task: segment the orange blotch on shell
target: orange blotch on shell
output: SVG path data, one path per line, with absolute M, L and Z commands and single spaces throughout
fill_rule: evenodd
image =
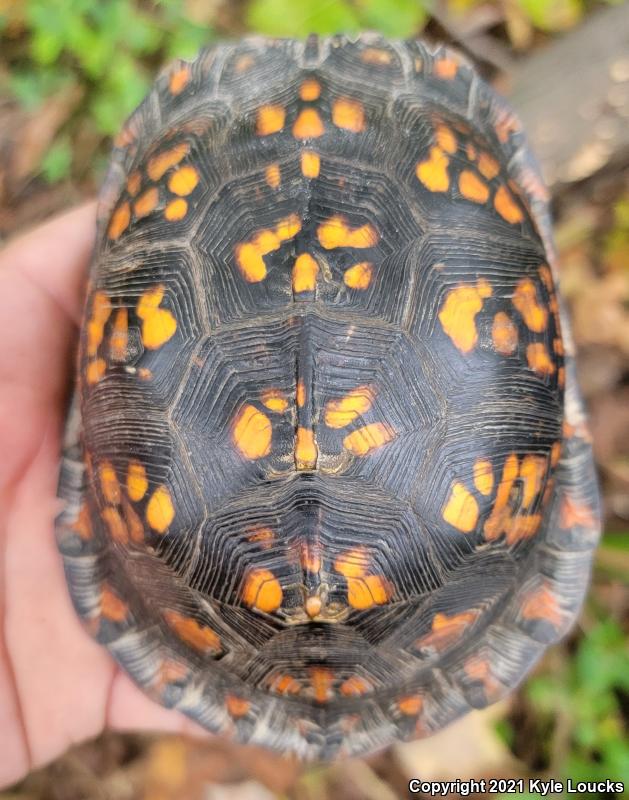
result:
M 493 676 L 490 663 L 487 659 L 479 657 L 472 657 L 465 662 L 464 669 L 466 675 L 472 680 L 482 684 L 488 700 L 493 698 L 497 699 L 503 690 L 502 684 Z
M 596 528 L 597 522 L 593 508 L 587 504 L 579 501 L 566 494 L 564 498 L 560 509 L 559 526 L 561 529 L 566 530 L 576 526 L 580 526 L 588 528 Z
M 272 388 L 264 391 L 261 396 L 261 399 L 264 406 L 271 411 L 278 413 L 284 413 L 288 408 L 288 401 L 285 394 L 279 389 Z
M 89 509 L 87 503 L 84 501 L 81 506 L 76 520 L 69 528 L 82 539 L 87 541 L 93 538 L 93 531 Z
M 111 463 L 106 461 L 101 464 L 99 468 L 99 474 L 101 489 L 106 502 L 113 505 L 118 505 L 121 499 L 120 488 L 114 467 Z
M 112 311 L 112 306 L 109 298 L 103 291 L 96 291 L 93 296 L 92 301 L 92 308 L 91 315 L 87 323 L 87 352 L 89 356 L 96 356 L 99 347 L 104 337 L 104 327 Z
M 175 510 L 169 490 L 165 485 L 160 485 L 154 491 L 148 501 L 146 509 L 146 518 L 150 527 L 158 533 L 162 534 L 166 532 L 171 524 L 175 516 Z
M 306 395 L 305 386 L 304 381 L 300 379 L 297 384 L 296 391 L 296 402 L 298 407 L 303 407 L 305 403 Z
M 190 647 L 195 650 L 202 653 L 216 653 L 221 651 L 221 644 L 220 637 L 211 629 L 207 626 L 201 624 L 191 617 L 186 616 L 174 610 L 166 610 L 163 614 L 165 620 L 168 625 L 183 642 Z
M 188 143 L 182 142 L 169 149 L 158 154 L 149 159 L 147 166 L 147 173 L 150 179 L 154 181 L 159 181 L 170 168 L 177 165 L 189 152 L 190 148 Z
M 303 253 L 298 256 L 293 266 L 292 273 L 292 288 L 294 293 L 307 292 L 313 292 L 316 288 L 317 277 L 319 269 L 317 262 L 309 253 Z
M 539 493 L 546 475 L 547 467 L 547 458 L 543 456 L 526 455 L 521 461 L 519 471 L 519 475 L 523 482 L 522 493 L 522 507 L 526 509 L 530 507 Z
M 363 50 L 360 55 L 360 58 L 364 63 L 383 66 L 391 63 L 392 57 L 390 52 L 377 48 L 368 47 Z
M 473 609 L 449 616 L 444 613 L 438 612 L 433 618 L 430 632 L 416 640 L 415 645 L 417 649 L 431 648 L 438 652 L 442 652 L 456 643 L 475 621 L 479 615 L 479 611 Z
M 122 544 L 127 544 L 129 540 L 129 534 L 125 523 L 116 508 L 109 506 L 102 510 L 101 516 L 107 527 L 111 538 L 116 542 Z
M 296 430 L 294 457 L 296 470 L 302 470 L 315 469 L 318 456 L 318 450 L 314 435 L 314 430 L 300 426 Z
M 376 229 L 369 223 L 354 228 L 350 227 L 346 219 L 340 215 L 334 215 L 317 227 L 317 237 L 322 247 L 326 249 L 333 249 L 341 247 L 368 248 L 375 246 L 379 240 L 379 235 Z
M 225 705 L 230 716 L 236 719 L 247 715 L 251 708 L 251 703 L 245 699 L 228 693 L 225 698 Z
M 353 675 L 344 681 L 339 688 L 341 694 L 346 697 L 357 697 L 362 696 L 372 691 L 373 687 L 370 682 L 358 675 Z
M 550 459 L 551 466 L 556 466 L 559 461 L 561 456 L 562 448 L 561 442 L 555 442 L 552 446 L 551 450 Z
M 454 482 L 451 488 L 449 497 L 442 511 L 442 517 L 446 522 L 464 533 L 469 533 L 475 529 L 479 515 L 479 508 L 477 500 L 461 482 Z
M 341 398 L 330 400 L 326 405 L 324 415 L 325 424 L 329 427 L 338 429 L 345 427 L 354 421 L 360 416 L 364 415 L 371 409 L 375 396 L 373 389 L 367 386 L 360 386 L 351 390 Z
M 246 578 L 242 596 L 243 601 L 248 607 L 253 608 L 266 613 L 273 613 L 280 607 L 283 597 L 283 592 L 279 581 L 272 572 L 266 569 L 253 569 L 248 574 Z
M 520 512 L 508 520 L 505 530 L 507 544 L 512 545 L 518 542 L 530 538 L 536 534 L 540 526 L 542 518 L 540 514 L 526 514 Z
M 541 586 L 530 594 L 526 598 L 522 606 L 521 613 L 523 618 L 529 620 L 543 620 L 548 622 L 557 628 L 561 627 L 563 620 L 563 613 L 556 597 L 547 586 Z
M 442 57 L 435 61 L 433 65 L 433 70 L 435 75 L 442 79 L 451 80 L 455 78 L 457 74 L 459 66 L 456 60 L 450 57 Z
M 258 544 L 265 549 L 271 547 L 273 542 L 275 539 L 275 533 L 270 527 L 256 527 L 247 535 L 247 540 Z
M 332 694 L 333 678 L 330 670 L 323 668 L 315 667 L 310 669 L 311 682 L 316 702 L 320 703 L 324 703 L 328 701 Z
M 266 167 L 265 172 L 265 180 L 268 186 L 273 189 L 277 189 L 280 185 L 281 181 L 281 177 L 279 164 L 275 163 Z
M 320 137 L 325 131 L 324 125 L 318 112 L 313 108 L 304 108 L 297 117 L 293 126 L 293 134 L 296 139 L 301 140 Z
M 370 574 L 363 577 L 351 578 L 347 578 L 348 594 L 348 602 L 351 607 L 357 610 L 365 610 L 375 605 L 379 605 L 387 603 L 392 594 L 390 584 L 384 577 L 374 574 Z
M 301 688 L 299 682 L 293 677 L 287 674 L 281 674 L 274 678 L 271 687 L 271 691 L 278 694 L 286 696 L 294 695 L 299 693 Z
M 133 207 L 135 215 L 138 219 L 148 216 L 151 213 L 156 209 L 159 203 L 159 192 L 157 187 L 151 187 L 144 192 L 134 203 Z
M 376 422 L 367 425 L 356 430 L 347 435 L 343 440 L 343 446 L 352 453 L 357 456 L 365 456 L 374 450 L 379 448 L 396 438 L 396 433 L 391 427 L 381 422 Z
M 293 238 L 301 229 L 301 222 L 296 214 L 292 214 L 287 217 L 281 219 L 274 229 L 260 229 L 249 242 L 244 242 L 236 245 L 235 250 L 236 262 L 245 280 L 250 283 L 260 282 L 266 277 L 267 271 L 263 256 L 278 249 L 283 241 Z
M 126 479 L 127 493 L 130 499 L 135 502 L 142 500 L 148 489 L 148 480 L 145 468 L 138 460 L 131 460 L 128 465 Z
M 397 705 L 400 712 L 405 715 L 410 716 L 416 716 L 421 712 L 423 705 L 423 701 L 421 695 L 409 695 L 398 700 Z
M 188 204 L 185 199 L 178 197 L 168 203 L 164 211 L 164 216 L 167 221 L 179 221 L 186 217 L 188 209 Z
M 430 148 L 429 157 L 416 165 L 416 175 L 420 182 L 431 192 L 443 192 L 447 191 L 450 185 L 450 179 L 448 174 L 449 158 L 440 147 L 435 146 Z
M 119 308 L 115 316 L 109 344 L 109 351 L 111 359 L 115 361 L 123 361 L 127 358 L 128 344 L 128 312 L 127 308 Z
M 124 517 L 129 535 L 132 541 L 139 544 L 143 543 L 145 538 L 145 529 L 141 519 L 131 506 L 131 504 L 123 499 L 123 505 Z
M 373 265 L 369 262 L 360 262 L 346 269 L 343 279 L 345 284 L 350 288 L 362 291 L 366 290 L 371 283 L 373 272 Z
M 501 479 L 498 485 L 496 496 L 492 510 L 484 526 L 484 535 L 487 540 L 493 540 L 499 537 L 503 532 L 509 520 L 509 512 L 508 505 L 514 482 L 519 473 L 519 463 L 517 455 L 512 453 L 506 458 Z
M 490 495 L 493 489 L 494 481 L 493 469 L 490 461 L 485 459 L 477 459 L 474 464 L 473 471 L 474 484 L 476 488 L 482 495 L 486 496 Z
M 251 54 L 245 54 L 240 56 L 235 63 L 234 69 L 237 74 L 241 74 L 247 71 L 255 64 L 255 60 Z
M 318 81 L 312 78 L 308 78 L 302 83 L 299 90 L 299 96 L 304 101 L 314 101 L 318 99 L 321 93 L 321 86 Z
M 453 130 L 443 123 L 436 126 L 435 139 L 437 146 L 446 153 L 453 154 L 457 151 L 458 146 L 456 136 Z
M 107 367 L 105 360 L 101 358 L 98 358 L 89 362 L 86 369 L 86 379 L 89 385 L 93 385 L 99 382 L 105 375 Z
M 509 223 L 514 224 L 523 221 L 524 217 L 523 212 L 509 191 L 505 186 L 500 186 L 497 191 L 494 198 L 494 206 L 499 215 Z
M 195 189 L 199 182 L 199 175 L 196 169 L 189 165 L 183 165 L 173 172 L 170 176 L 168 182 L 168 187 L 171 192 L 179 196 L 187 196 Z
M 246 404 L 238 413 L 233 423 L 232 432 L 232 440 L 239 451 L 246 459 L 254 460 L 264 457 L 270 453 L 272 438 L 272 425 L 270 419 L 262 412 L 250 404 Z
M 478 334 L 475 322 L 475 317 L 481 310 L 483 306 L 483 300 L 492 295 L 492 288 L 485 280 L 479 280 L 475 286 L 462 284 L 450 290 L 438 316 L 444 331 L 460 351 L 464 353 L 471 352 L 477 344 Z
M 553 292 L 554 288 L 551 270 L 546 264 L 542 264 L 539 268 L 538 272 L 543 283 L 549 293 Z
M 266 105 L 258 109 L 256 123 L 256 134 L 260 136 L 266 136 L 281 131 L 284 126 L 286 113 L 284 106 L 276 105 Z
M 463 170 L 459 176 L 459 189 L 464 198 L 479 204 L 483 204 L 489 199 L 489 187 L 475 173 L 470 170 Z
M 141 187 L 142 176 L 139 171 L 135 171 L 130 174 L 127 180 L 126 187 L 128 192 L 130 196 L 135 197 L 138 193 Z
M 362 132 L 365 128 L 365 113 L 363 104 L 360 101 L 350 98 L 345 97 L 335 100 L 332 106 L 332 121 L 338 127 L 355 133 Z
M 496 351 L 503 355 L 508 356 L 514 353 L 518 344 L 518 332 L 517 328 L 509 317 L 505 312 L 498 312 L 494 317 L 492 328 L 492 340 Z
M 523 278 L 517 284 L 512 301 L 514 306 L 521 315 L 525 323 L 530 330 L 537 333 L 541 333 L 546 328 L 548 317 L 548 311 L 539 303 L 535 284 L 530 278 Z
M 500 166 L 497 160 L 485 152 L 481 152 L 479 156 L 477 165 L 480 172 L 487 180 L 491 180 L 499 174 L 500 170 Z
M 186 65 L 179 68 L 172 73 L 169 80 L 169 89 L 171 94 L 175 96 L 179 95 L 185 88 L 189 82 L 191 75 L 190 67 Z
M 113 622 L 119 623 L 124 622 L 127 617 L 129 612 L 129 605 L 121 599 L 109 586 L 103 585 L 100 598 L 100 610 L 101 616 Z
M 143 345 L 149 350 L 157 349 L 170 340 L 177 330 L 177 321 L 170 311 L 159 307 L 163 300 L 165 293 L 165 288 L 162 284 L 147 290 L 141 295 L 136 308 L 137 315 L 142 321 L 142 328 L 141 335 Z
M 449 616 L 444 613 L 438 613 L 434 616 L 431 627 L 434 632 L 455 629 L 462 630 L 472 624 L 479 617 L 479 612 L 475 610 L 470 610 Z
M 316 574 L 321 570 L 321 559 L 319 550 L 317 546 L 313 544 L 303 543 L 301 548 L 300 557 L 301 566 L 304 571 Z
M 188 677 L 189 671 L 187 667 L 179 663 L 172 660 L 164 660 L 159 664 L 153 685 L 158 692 L 163 692 L 167 686 L 184 680 Z
M 553 350 L 558 356 L 563 356 L 565 353 L 564 345 L 562 339 L 557 338 L 553 340 Z
M 346 551 L 337 557 L 334 563 L 334 569 L 346 578 L 354 578 L 366 576 L 370 562 L 370 558 L 365 548 L 360 547 Z
M 537 373 L 544 375 L 551 375 L 555 373 L 556 367 L 545 345 L 540 342 L 528 344 L 526 352 L 527 360 L 530 368 Z
M 131 218 L 131 210 L 128 202 L 124 201 L 115 209 L 111 217 L 108 229 L 108 237 L 113 240 L 117 240 L 127 228 L 129 226 Z
M 303 151 L 301 155 L 301 167 L 302 175 L 307 178 L 313 179 L 319 177 L 320 167 L 320 156 L 316 153 L 312 151 Z

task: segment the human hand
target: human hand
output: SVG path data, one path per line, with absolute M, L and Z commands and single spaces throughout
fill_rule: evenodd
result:
M 0 786 L 14 782 L 30 770 L 56 757 L 72 744 L 97 735 L 105 728 L 194 732 L 197 726 L 179 713 L 163 709 L 148 699 L 83 630 L 70 601 L 60 558 L 55 545 L 53 520 L 60 508 L 56 493 L 63 423 L 73 368 L 73 349 L 81 319 L 82 298 L 95 231 L 95 203 L 90 203 L 66 214 L 13 241 L 0 252 L 0 498 Z

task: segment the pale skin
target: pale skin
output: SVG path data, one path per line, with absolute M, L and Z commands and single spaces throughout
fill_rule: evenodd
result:
M 106 728 L 197 733 L 201 730 L 179 713 L 163 709 L 147 698 L 115 664 L 106 651 L 92 641 L 81 625 L 70 602 L 60 558 L 55 545 L 53 520 L 59 509 L 56 488 L 64 416 L 73 368 L 73 354 L 81 318 L 86 275 L 95 234 L 95 203 L 74 210 L 10 242 L 0 252 L 0 323 L 3 346 L 0 350 L 0 604 L 0 787 L 13 783 L 29 771 L 55 758 L 75 743 L 97 735 Z

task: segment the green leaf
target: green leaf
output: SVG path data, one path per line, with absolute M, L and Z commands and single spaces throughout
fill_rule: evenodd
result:
M 311 33 L 327 34 L 356 31 L 362 26 L 356 13 L 350 5 L 342 0 L 305 0 L 299 4 L 291 0 L 251 0 L 246 13 L 246 20 L 249 27 L 256 31 L 273 36 L 294 36 L 303 37 Z
M 72 163 L 72 149 L 68 139 L 64 138 L 58 140 L 52 144 L 42 161 L 40 169 L 43 176 L 48 183 L 55 183 L 69 176 L 71 171 Z
M 574 26 L 581 18 L 583 14 L 583 0 L 516 0 L 526 15 L 535 26 L 542 30 L 550 32 L 564 30 Z
M 400 37 L 406 37 L 414 35 L 420 32 L 426 22 L 427 12 L 424 0 L 360 0 L 358 5 L 360 20 L 364 27 L 379 31 L 389 36 Z

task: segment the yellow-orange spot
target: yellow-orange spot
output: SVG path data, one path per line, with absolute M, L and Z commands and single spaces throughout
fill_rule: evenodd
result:
M 361 696 L 371 691 L 373 687 L 367 680 L 357 675 L 353 675 L 344 681 L 339 688 L 342 695 L 348 697 L 356 697 Z
M 151 370 L 145 367 L 139 367 L 137 373 L 139 378 L 144 381 L 150 381 L 153 377 Z
M 522 211 L 515 201 L 511 194 L 505 186 L 500 186 L 498 189 L 494 198 L 494 206 L 497 212 L 509 223 L 514 224 L 522 221 L 524 217 Z
M 288 401 L 284 393 L 278 389 L 272 388 L 262 392 L 261 399 L 264 406 L 271 411 L 278 413 L 282 413 L 286 411 L 288 407 Z
M 360 58 L 365 63 L 376 65 L 387 65 L 391 63 L 392 59 L 391 55 L 388 51 L 376 48 L 365 48 L 361 53 Z
M 315 469 L 318 456 L 318 449 L 315 440 L 313 430 L 301 426 L 297 428 L 295 442 L 295 450 L 294 457 L 296 470 Z
M 472 143 L 468 142 L 466 146 L 466 153 L 468 160 L 473 161 L 477 158 L 477 152 L 475 147 Z
M 486 521 L 484 527 L 485 539 L 492 540 L 498 538 L 505 529 L 509 521 L 509 511 L 508 504 L 515 479 L 518 477 L 519 469 L 518 457 L 514 454 L 510 454 L 506 459 L 503 469 L 502 477 L 498 485 L 496 496 L 491 514 Z
M 354 431 L 347 435 L 343 440 L 343 446 L 352 453 L 357 456 L 364 456 L 376 449 L 392 441 L 396 436 L 395 431 L 387 425 L 381 422 L 378 422 L 369 424 Z
M 86 379 L 88 384 L 92 385 L 97 383 L 104 377 L 107 367 L 105 360 L 101 358 L 98 358 L 89 362 L 86 369 Z
M 481 459 L 477 459 L 474 464 L 473 471 L 475 488 L 481 493 L 486 496 L 490 495 L 493 489 L 494 479 L 492 465 L 489 460 Z
M 522 540 L 528 539 L 536 533 L 541 523 L 541 514 L 528 514 L 520 513 L 510 519 L 506 527 L 506 542 L 510 545 Z
M 306 291 L 311 292 L 315 290 L 317 277 L 319 268 L 315 259 L 309 253 L 303 253 L 297 257 L 293 266 L 292 275 L 292 286 L 293 292 L 297 293 Z
M 435 141 L 439 148 L 448 153 L 452 154 L 457 151 L 457 142 L 455 134 L 449 127 L 444 124 L 439 124 L 436 129 L 435 134 Z
M 421 695 L 410 695 L 400 699 L 397 704 L 400 711 L 402 713 L 409 716 L 416 716 L 421 712 L 423 705 L 423 701 Z
M 199 182 L 199 175 L 196 169 L 188 164 L 180 167 L 175 171 L 171 175 L 168 182 L 168 188 L 175 194 L 181 196 L 187 196 L 195 189 Z
M 300 379 L 297 384 L 296 391 L 296 401 L 299 408 L 303 407 L 305 403 L 305 397 L 306 395 L 305 390 L 305 386 L 304 381 Z
M 527 455 L 522 460 L 520 465 L 519 474 L 523 482 L 522 499 L 522 507 L 526 509 L 530 507 L 540 490 L 544 479 L 546 475 L 547 465 L 547 461 L 546 457 L 540 456 Z
M 452 484 L 450 495 L 442 512 L 442 516 L 445 521 L 462 532 L 468 533 L 474 530 L 478 521 L 479 511 L 478 503 L 475 498 L 462 483 L 456 482 Z
M 132 541 L 139 544 L 144 542 L 145 531 L 144 526 L 140 518 L 129 503 L 123 500 L 123 504 L 124 516 L 128 532 Z
M 324 703 L 328 701 L 331 695 L 333 680 L 331 672 L 325 668 L 312 668 L 310 672 L 311 676 L 311 682 L 314 693 L 315 700 L 320 703 Z
M 93 296 L 92 301 L 92 312 L 87 324 L 87 351 L 89 356 L 95 356 L 103 339 L 105 325 L 112 311 L 112 307 L 109 298 L 104 292 L 96 291 Z
M 318 226 L 317 236 L 320 243 L 325 249 L 332 249 L 340 247 L 369 248 L 375 246 L 379 240 L 379 235 L 375 228 L 369 223 L 355 228 L 350 228 L 345 217 L 336 214 Z
M 249 712 L 251 705 L 249 701 L 245 699 L 228 693 L 225 698 L 225 703 L 228 713 L 234 718 L 239 718 L 244 716 Z
M 518 340 L 518 333 L 517 328 L 505 312 L 497 312 L 494 318 L 492 328 L 492 340 L 496 351 L 503 355 L 507 356 L 513 354 L 517 348 Z
M 373 265 L 369 262 L 359 262 L 346 270 L 344 274 L 344 283 L 350 288 L 358 290 L 366 290 L 369 286 L 371 282 L 373 274 Z
M 111 360 L 119 361 L 123 361 L 127 358 L 128 340 L 128 312 L 126 308 L 119 308 L 114 319 L 113 327 L 110 339 L 110 345 L 109 349 Z
M 141 296 L 138 302 L 136 311 L 138 316 L 142 321 L 142 342 L 147 349 L 157 349 L 170 340 L 177 330 L 177 323 L 172 313 L 166 309 L 159 308 L 165 293 L 165 288 L 162 284 L 146 291 Z
M 188 204 L 186 200 L 182 198 L 176 198 L 168 203 L 164 211 L 164 216 L 167 221 L 180 221 L 186 216 L 188 208 Z
M 475 621 L 478 615 L 478 611 L 467 611 L 449 616 L 443 613 L 436 613 L 432 622 L 432 631 L 438 631 L 455 628 L 460 629 L 467 627 Z
M 130 174 L 127 180 L 127 191 L 131 197 L 135 197 L 139 191 L 141 187 L 141 175 L 139 171 L 135 171 Z
M 91 539 L 93 536 L 93 530 L 89 510 L 86 502 L 83 502 L 80 508 L 78 516 L 75 522 L 71 526 L 71 530 L 77 534 L 82 539 L 86 541 Z
M 303 151 L 301 155 L 301 170 L 304 177 L 313 179 L 319 177 L 320 167 L 320 156 L 316 153 L 312 151 Z
M 136 502 L 141 501 L 148 489 L 148 481 L 145 468 L 138 460 L 131 460 L 128 465 L 126 483 L 128 496 L 132 501 Z
M 527 278 L 523 278 L 519 282 L 516 287 L 512 301 L 514 306 L 522 316 L 525 323 L 530 330 L 539 333 L 545 329 L 547 324 L 548 312 L 538 301 L 536 289 L 535 285 L 531 279 Z
M 301 222 L 295 213 L 280 220 L 274 229 L 263 229 L 257 232 L 250 241 L 236 245 L 235 252 L 237 265 L 246 281 L 252 283 L 260 282 L 266 277 L 267 271 L 263 256 L 279 248 L 282 242 L 294 237 L 301 230 Z
M 232 432 L 232 440 L 242 455 L 251 460 L 262 458 L 270 453 L 272 437 L 272 426 L 268 417 L 252 405 L 247 403 L 240 411 L 234 421 Z
M 365 414 L 371 409 L 374 399 L 374 392 L 369 386 L 360 386 L 351 390 L 344 396 L 338 399 L 330 400 L 326 405 L 324 419 L 327 426 L 333 428 L 344 428 L 360 416 Z
M 415 645 L 418 649 L 424 649 L 429 647 L 439 652 L 453 645 L 474 622 L 479 617 L 479 612 L 474 609 L 449 616 L 444 613 L 437 613 L 433 618 L 430 632 L 416 640 Z
M 478 161 L 478 168 L 480 172 L 487 180 L 491 180 L 498 175 L 500 168 L 498 161 L 485 152 L 481 152 Z
M 544 344 L 542 343 L 532 343 L 527 346 L 527 360 L 530 368 L 536 372 L 545 375 L 551 375 L 555 373 L 556 368 Z
M 356 548 L 347 551 L 338 556 L 334 564 L 335 570 L 347 578 L 352 578 L 361 577 L 367 574 L 367 569 L 369 565 L 370 561 L 368 554 L 365 548 Z
M 322 599 L 318 596 L 309 596 L 306 600 L 305 605 L 305 609 L 308 616 L 313 619 L 319 615 L 321 611 L 322 607 Z
M 553 339 L 553 350 L 558 356 L 563 356 L 565 353 L 563 342 L 560 338 Z
M 552 445 L 550 457 L 550 462 L 553 467 L 560 461 L 562 447 L 560 442 L 556 442 Z
M 305 108 L 299 114 L 293 126 L 293 134 L 296 139 L 301 140 L 309 138 L 316 138 L 324 134 L 324 125 L 317 111 L 312 108 Z
M 594 514 L 594 510 L 589 505 L 582 503 L 566 494 L 561 507 L 559 525 L 561 529 L 565 530 L 577 526 L 592 528 L 596 526 L 597 522 Z
M 268 166 L 265 170 L 265 180 L 269 187 L 273 189 L 277 189 L 280 185 L 281 181 L 281 177 L 279 164 L 275 163 Z
M 306 80 L 300 85 L 299 94 L 300 98 L 304 101 L 313 101 L 319 98 L 321 91 L 321 87 L 318 81 L 312 78 Z
M 113 540 L 121 544 L 127 544 L 129 540 L 128 531 L 124 522 L 117 509 L 111 506 L 106 506 L 101 513 L 102 518 L 106 524 L 110 535 Z
M 146 518 L 148 523 L 151 528 L 161 534 L 166 532 L 173 520 L 175 515 L 175 510 L 170 493 L 166 486 L 160 485 L 156 489 L 151 496 L 147 504 L 146 511 Z
M 130 222 L 131 215 L 129 203 L 125 201 L 118 206 L 112 214 L 108 229 L 108 235 L 110 239 L 117 240 L 127 228 Z
M 212 630 L 208 627 L 200 624 L 194 619 L 173 610 L 166 610 L 164 613 L 164 618 L 168 625 L 185 644 L 202 653 L 217 652 L 221 650 L 220 637 Z
M 449 158 L 440 147 L 431 147 L 428 159 L 418 163 L 416 167 L 416 176 L 424 185 L 428 189 L 433 192 L 445 192 L 449 188 L 450 182 L 447 169 L 449 164 Z
M 260 108 L 257 113 L 256 128 L 256 135 L 265 136 L 281 131 L 284 126 L 286 113 L 284 107 L 280 105 L 265 105 Z
M 280 674 L 272 682 L 271 690 L 282 695 L 291 695 L 299 693 L 300 689 L 300 686 L 297 680 L 292 676 L 285 674 Z
M 479 280 L 476 286 L 466 285 L 460 285 L 449 291 L 442 308 L 438 316 L 444 331 L 458 349 L 465 353 L 471 352 L 477 343 L 478 337 L 475 321 L 476 315 L 482 310 L 483 300 L 492 294 L 491 286 L 485 281 Z
M 101 616 L 111 621 L 119 623 L 124 621 L 127 617 L 129 610 L 129 606 L 106 585 L 103 585 L 101 593 L 100 602 Z
M 191 74 L 190 68 L 186 65 L 178 69 L 171 74 L 169 82 L 170 93 L 176 96 L 182 92 L 190 80 Z
M 557 599 L 550 589 L 546 586 L 542 586 L 529 595 L 523 603 L 521 612 L 524 619 L 533 620 L 539 619 L 547 621 L 555 627 L 558 628 L 562 625 L 563 617 L 562 611 Z
M 168 685 L 179 682 L 186 679 L 189 673 L 188 669 L 183 664 L 170 660 L 165 660 L 159 663 L 153 685 L 158 692 L 163 692 Z
M 433 65 L 433 71 L 439 78 L 443 79 L 450 80 L 455 78 L 458 70 L 458 63 L 453 58 L 444 57 L 435 61 Z
M 157 187 L 152 187 L 147 190 L 135 201 L 133 206 L 135 215 L 138 218 L 142 218 L 147 216 L 157 208 L 159 201 L 159 192 Z
M 389 582 L 384 578 L 378 575 L 371 574 L 363 577 L 353 578 L 347 578 L 348 592 L 348 602 L 355 610 L 364 610 L 376 605 L 384 604 L 388 601 L 391 595 L 391 590 Z
M 333 102 L 332 111 L 332 121 L 336 126 L 350 131 L 356 133 L 363 131 L 365 127 L 364 112 L 364 106 L 360 101 L 349 98 L 340 98 Z
M 120 486 L 114 468 L 110 462 L 103 462 L 100 466 L 99 473 L 101 489 L 106 502 L 117 506 L 120 502 Z
M 275 540 L 275 533 L 270 527 L 259 527 L 254 529 L 247 537 L 248 541 L 258 543 L 265 549 L 271 546 L 273 541 Z
M 459 189 L 463 197 L 473 202 L 481 204 L 485 203 L 489 197 L 489 188 L 475 173 L 469 170 L 463 170 L 459 176 Z
M 255 60 L 251 54 L 244 54 L 238 58 L 235 64 L 234 68 L 236 73 L 240 74 L 250 69 L 254 64 Z
M 177 165 L 188 153 L 190 148 L 187 143 L 183 142 L 176 145 L 172 148 L 156 155 L 149 160 L 147 166 L 147 173 L 151 180 L 156 181 L 160 180 L 167 171 L 172 167 Z
M 281 586 L 277 578 L 269 570 L 263 569 L 252 569 L 247 576 L 243 592 L 243 600 L 246 605 L 266 613 L 273 613 L 280 607 L 283 598 L 283 594 Z

